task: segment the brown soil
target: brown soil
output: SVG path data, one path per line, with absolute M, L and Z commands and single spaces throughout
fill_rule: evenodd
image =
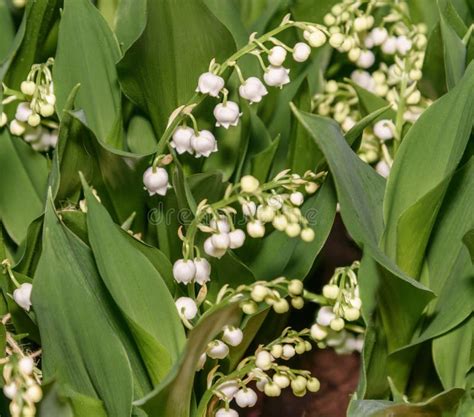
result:
M 360 360 L 358 355 L 338 355 L 332 350 L 320 350 L 316 349 L 299 358 L 291 365 L 296 368 L 311 370 L 314 375 L 321 381 L 321 390 L 315 394 L 308 394 L 302 398 L 298 398 L 293 395 L 290 389 L 286 389 L 279 398 L 270 398 L 261 396 L 258 406 L 246 412 L 240 412 L 240 416 L 251 417 L 344 417 L 350 398 L 356 387 L 359 375 Z M 311 280 L 311 290 L 319 290 L 322 285 L 327 282 L 336 267 L 348 265 L 360 257 L 360 252 L 348 236 L 338 215 L 330 236 L 320 256 L 321 262 L 316 268 L 314 274 L 316 278 Z M 304 310 L 302 314 L 296 314 L 290 318 L 290 324 L 297 329 L 310 325 L 315 311 Z

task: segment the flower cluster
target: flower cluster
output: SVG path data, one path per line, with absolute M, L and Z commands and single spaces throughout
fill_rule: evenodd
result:
M 277 175 L 274 179 L 267 183 L 261 184 L 254 176 L 245 175 L 237 185 L 229 185 L 223 199 L 210 205 L 205 199 L 198 205 L 195 218 L 188 228 L 185 236 L 181 236 L 183 243 L 183 258 L 176 261 L 173 267 L 173 274 L 176 282 L 187 284 L 196 283 L 203 285 L 210 280 L 211 266 L 207 260 L 201 256 L 201 252 L 195 244 L 196 233 L 199 231 L 211 235 L 204 240 L 203 251 L 210 257 L 221 258 L 230 249 L 237 249 L 244 245 L 246 237 L 244 230 L 236 227 L 233 217 L 238 211 L 233 207 L 239 203 L 243 217 L 238 220 L 246 221 L 246 233 L 253 238 L 262 238 L 266 231 L 265 224 L 271 224 L 276 230 L 283 231 L 290 237 L 298 237 L 307 242 L 314 240 L 314 232 L 300 208 L 304 201 L 304 195 L 300 189 L 308 193 L 316 192 L 325 173 L 317 174 L 309 171 L 302 176 L 295 174 L 291 174 L 286 170 Z
M 10 412 L 12 417 L 34 417 L 36 414 L 36 405 L 42 398 L 42 391 L 39 383 L 39 379 L 35 372 L 35 365 L 33 360 L 30 356 L 10 355 L 4 361 L 3 375 L 4 381 L 3 392 L 6 398 L 11 400 L 9 407 Z
M 20 92 L 4 87 L 4 95 L 9 96 L 3 100 L 2 104 L 7 105 L 15 101 L 20 101 L 17 106 L 14 119 L 10 122 L 9 127 L 11 134 L 18 136 L 22 136 L 25 141 L 31 144 L 31 147 L 35 150 L 43 152 L 55 147 L 58 139 L 58 126 L 56 122 L 50 119 L 54 115 L 55 111 L 56 95 L 55 97 L 51 70 L 54 61 L 51 57 L 46 63 L 33 65 L 26 79 L 21 83 Z M 3 111 L 0 116 L 0 127 L 4 126 L 7 122 L 7 115 Z
M 359 333 L 363 331 L 362 327 L 351 325 L 360 318 L 360 311 L 362 304 L 359 294 L 359 290 L 356 272 L 359 267 L 359 262 L 354 262 L 350 267 L 338 268 L 328 284 L 323 287 L 324 306 L 319 309 L 316 318 L 316 322 L 311 328 L 311 337 L 318 343 L 318 347 L 322 348 L 327 346 L 332 347 L 339 353 L 349 353 L 355 351 L 361 351 L 364 339 L 360 336 L 355 336 L 351 332 Z
M 403 123 L 408 122 L 413 123 L 429 105 L 430 101 L 422 96 L 416 85 L 422 77 L 422 68 L 427 41 L 425 24 L 412 24 L 407 12 L 406 2 L 398 2 L 390 5 L 384 0 L 372 0 L 365 3 L 348 1 L 336 4 L 324 19 L 330 33 L 329 43 L 340 52 L 345 54 L 356 68 L 351 75 L 352 82 L 389 102 L 397 113 L 397 124 L 390 120 L 382 120 L 375 124 L 372 129 L 364 133 L 359 153 L 362 159 L 369 163 L 377 163 L 376 168 L 381 175 L 387 176 L 393 159 L 390 144 L 385 142 L 394 139 L 399 142 L 401 138 Z M 344 131 L 348 131 L 361 119 L 356 91 L 349 83 L 330 80 L 326 83 L 325 90 L 314 97 L 313 107 L 319 114 L 332 117 L 339 123 Z
M 229 406 L 233 400 L 240 408 L 253 407 L 257 401 L 257 394 L 250 385 L 254 383 L 257 389 L 269 397 L 278 397 L 284 389 L 290 388 L 295 396 L 302 397 L 308 392 L 317 392 L 320 388 L 320 381 L 311 375 L 309 371 L 293 369 L 288 366 L 279 364 L 278 360 L 287 361 L 297 355 L 311 350 L 312 346 L 308 339 L 309 333 L 307 329 L 300 332 L 289 329 L 284 330 L 281 336 L 266 346 L 259 346 L 254 355 L 246 358 L 241 361 L 233 375 L 219 378 L 212 384 L 213 378 L 209 379 L 211 393 L 218 399 L 218 409 L 215 414 L 216 417 L 238 416 L 237 412 Z
M 208 130 L 200 130 L 197 122 L 192 113 L 195 106 L 206 96 L 222 99 L 214 108 L 213 113 L 215 120 L 215 126 L 227 129 L 238 125 L 242 113 L 238 103 L 228 99 L 229 91 L 226 86 L 224 75 L 229 68 L 234 69 L 239 79 L 238 95 L 250 104 L 259 103 L 268 93 L 267 87 L 274 87 L 281 88 L 290 82 L 289 69 L 283 66 L 289 52 L 295 62 L 305 62 L 310 56 L 312 48 L 318 48 L 325 44 L 329 34 L 322 25 L 311 24 L 291 21 L 289 16 L 285 16 L 279 27 L 258 38 L 252 33 L 248 43 L 223 63 L 219 64 L 212 60 L 207 71 L 199 76 L 196 90 L 198 94 L 194 102 L 176 109 L 170 117 L 168 127 L 162 139 L 167 140 L 171 139 L 169 145 L 178 154 L 191 154 L 197 158 L 208 157 L 218 150 L 217 141 L 213 133 Z M 263 82 L 259 77 L 252 75 L 245 77 L 238 63 L 239 59 L 248 54 L 255 56 L 261 66 L 263 74 Z M 290 28 L 296 28 L 302 30 L 306 42 L 299 42 L 290 47 L 275 37 L 278 33 Z M 150 177 L 148 168 L 144 177 L 145 186 L 151 193 L 165 195 L 167 187 L 162 186 L 150 189 L 146 182 Z M 167 182 L 167 175 L 161 171 L 156 176 L 160 184 Z M 157 171 L 156 160 L 153 165 L 153 174 Z M 187 118 L 192 122 L 192 128 L 187 125 Z

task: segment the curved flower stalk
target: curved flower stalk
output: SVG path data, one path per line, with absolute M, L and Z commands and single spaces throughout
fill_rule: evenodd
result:
M 304 202 L 304 195 L 300 190 L 304 190 L 310 194 L 316 192 L 320 183 L 326 176 L 324 172 L 318 174 L 308 171 L 302 176 L 292 174 L 287 170 L 277 175 L 274 179 L 267 183 L 260 184 L 258 180 L 250 175 L 244 176 L 238 184 L 229 185 L 222 200 L 211 204 L 204 200 L 198 205 L 195 217 L 187 229 L 185 235 L 179 233 L 183 243 L 183 258 L 176 261 L 173 268 L 174 277 L 177 282 L 187 284 L 196 283 L 203 285 L 210 280 L 211 268 L 209 262 L 201 255 L 201 251 L 196 245 L 196 235 L 199 231 L 210 235 L 204 242 L 203 250 L 210 257 L 221 258 L 227 250 L 241 248 L 246 238 L 246 234 L 242 229 L 237 228 L 233 217 L 237 212 L 233 205 L 238 204 L 246 222 L 246 232 L 251 238 L 262 238 L 266 233 L 265 225 L 270 224 L 277 230 L 285 232 L 289 237 L 298 237 L 307 242 L 314 240 L 314 232 L 299 208 Z
M 7 344 L 6 349 L 7 356 L 0 361 L 3 366 L 3 392 L 6 398 L 10 400 L 9 410 L 12 417 L 31 417 L 36 415 L 36 404 L 40 402 L 43 396 L 41 386 L 41 371 L 35 365 L 34 358 L 41 352 L 37 352 L 30 355 L 25 354 L 11 334 L 6 330 L 6 340 Z M 2 318 L 2 325 L 6 327 L 10 319 L 9 314 Z
M 26 142 L 30 143 L 32 148 L 37 151 L 43 152 L 55 147 L 58 139 L 58 126 L 57 122 L 51 119 L 55 112 L 56 97 L 54 91 L 51 68 L 54 63 L 54 58 L 49 58 L 47 62 L 43 64 L 34 64 L 26 79 L 22 82 L 20 87 L 21 91 L 12 90 L 3 84 L 3 92 L 6 97 L 2 102 L 2 105 L 7 105 L 14 102 L 20 101 L 16 108 L 14 119 L 10 122 L 9 127 L 11 134 L 22 137 Z M 0 127 L 5 126 L 8 122 L 6 113 L 2 112 L 0 115 Z
M 414 122 L 432 102 L 422 96 L 416 85 L 422 78 L 422 69 L 427 41 L 426 34 L 426 25 L 413 23 L 409 17 L 407 4 L 403 1 L 391 2 L 384 0 L 371 0 L 367 2 L 345 1 L 335 5 L 323 20 L 332 34 L 328 42 L 348 58 L 356 68 L 351 75 L 352 82 L 389 102 L 396 113 L 395 120 L 379 120 L 370 131 L 365 132 L 359 153 L 362 159 L 371 164 L 376 164 L 377 171 L 383 176 L 387 176 L 394 156 L 402 139 L 402 133 L 405 123 Z M 361 119 L 356 90 L 347 82 L 333 80 L 328 81 L 323 92 L 316 95 L 313 101 L 313 109 L 321 115 L 332 117 L 341 124 L 342 129 L 347 132 Z
M 192 113 L 196 106 L 208 96 L 215 98 L 222 99 L 215 107 L 213 113 L 215 120 L 215 125 L 228 129 L 238 124 L 242 114 L 238 103 L 228 100 L 229 91 L 225 86 L 224 76 L 228 70 L 235 70 L 240 82 L 238 90 L 241 99 L 247 100 L 250 104 L 259 103 L 268 92 L 267 87 L 274 87 L 281 88 L 290 82 L 289 70 L 283 66 L 288 54 L 297 62 L 304 62 L 309 58 L 312 48 L 318 48 L 325 44 L 329 33 L 324 26 L 312 23 L 292 21 L 287 14 L 278 27 L 259 37 L 254 33 L 250 36 L 248 44 L 235 53 L 221 64 L 211 61 L 207 72 L 200 75 L 198 81 L 195 95 L 185 104 L 176 109 L 170 116 L 168 126 L 159 141 L 155 158 L 151 168 L 148 173 L 156 174 L 167 145 L 178 154 L 190 153 L 197 158 L 207 157 L 218 150 L 218 143 L 213 133 L 207 130 L 200 130 L 197 122 Z M 249 54 L 254 56 L 258 60 L 263 72 L 263 82 L 253 74 L 249 75 L 244 75 L 238 64 L 240 59 Z M 307 42 L 298 42 L 292 48 L 274 37 L 289 28 L 301 29 Z M 145 187 L 149 188 L 144 177 Z M 164 173 L 160 172 L 161 178 L 164 178 Z M 187 122 L 191 123 L 192 127 L 187 126 Z
M 316 322 L 311 328 L 311 335 L 313 339 L 317 341 L 318 347 L 323 348 L 330 347 L 334 348 L 337 353 L 342 354 L 351 353 L 355 351 L 361 352 L 363 345 L 363 338 L 364 328 L 356 324 L 360 317 L 360 311 L 363 303 L 360 299 L 357 272 L 361 264 L 357 261 L 348 267 L 337 268 L 329 283 L 323 287 L 322 293 L 324 300 L 317 296 L 314 301 L 322 305 L 317 314 L 316 318 Z M 311 299 L 311 294 L 306 297 Z
M 220 337 L 210 342 L 201 356 L 197 371 L 202 370 L 208 361 L 213 361 L 206 369 L 212 367 L 207 375 L 208 386 L 198 406 L 197 416 L 215 415 L 219 417 L 239 415 L 230 405 L 233 401 L 240 407 L 254 407 L 258 397 L 250 384 L 256 383 L 257 389 L 271 397 L 279 396 L 284 388 L 290 387 L 295 395 L 302 396 L 308 392 L 318 392 L 320 385 L 319 381 L 311 375 L 309 371 L 294 369 L 281 363 L 312 349 L 313 336 L 309 329 L 297 331 L 287 327 L 277 339 L 266 345 L 259 346 L 253 355 L 243 359 L 232 373 L 226 374 L 219 372 L 218 361 L 226 358 L 232 348 L 239 345 L 243 339 L 243 331 L 240 327 L 225 327 Z M 300 280 L 289 280 L 283 276 L 272 281 L 259 281 L 249 285 L 243 285 L 234 290 L 227 286 L 223 287 L 219 293 L 215 304 L 205 301 L 209 306 L 213 307 L 230 302 L 238 302 L 244 315 L 241 323 L 245 323 L 246 317 L 270 307 L 279 315 L 289 311 L 290 305 L 297 309 L 302 309 L 305 300 L 325 302 L 325 297 L 304 291 L 303 284 Z M 177 307 L 184 322 L 190 327 L 194 326 L 184 316 L 191 311 L 197 314 L 198 308 L 184 303 L 180 298 L 177 302 Z M 193 299 L 187 299 L 185 303 L 190 303 Z M 196 316 L 189 320 L 198 320 Z

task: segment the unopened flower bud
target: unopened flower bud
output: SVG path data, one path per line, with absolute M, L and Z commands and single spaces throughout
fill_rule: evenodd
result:
M 339 288 L 337 285 L 333 284 L 326 284 L 328 285 L 324 285 L 322 291 L 324 297 L 328 299 L 335 299 L 338 297 L 339 293 Z
M 341 318 L 335 318 L 330 322 L 330 326 L 332 330 L 337 331 L 337 332 L 342 330 L 345 326 L 344 320 Z
M 278 385 L 273 382 L 267 382 L 264 389 L 264 393 L 269 397 L 277 397 L 281 395 L 281 389 Z
M 273 377 L 273 382 L 277 385 L 282 389 L 283 389 L 287 388 L 290 384 L 290 379 L 285 375 L 277 373 L 275 373 Z
M 302 309 L 304 306 L 304 299 L 301 297 L 295 297 L 291 299 L 291 303 L 294 308 L 298 310 Z
M 320 341 L 325 339 L 326 338 L 328 334 L 327 330 L 317 324 L 313 324 L 310 330 L 310 334 L 312 339 L 316 341 Z
M 41 122 L 41 120 L 40 116 L 36 113 L 32 113 L 28 118 L 28 120 L 27 121 L 30 126 L 34 127 L 38 126 Z
M 365 51 L 361 51 L 360 55 L 357 61 L 357 65 L 362 68 L 367 69 L 365 68 L 370 68 L 375 62 L 375 56 L 373 52 L 369 50 L 363 50 Z
M 309 57 L 311 53 L 311 49 L 309 45 L 303 42 L 299 42 L 294 46 L 293 51 L 293 59 L 297 62 L 305 62 Z
M 18 390 L 17 386 L 15 382 L 11 382 L 11 383 L 4 385 L 3 390 L 4 395 L 9 399 L 13 399 L 16 395 L 18 391 Z
M 0 115 L 0 128 L 4 127 L 7 123 L 8 122 L 8 118 L 6 114 L 7 113 L 1 112 Z
M 388 140 L 393 138 L 394 136 L 395 127 L 392 121 L 388 119 L 384 119 L 377 122 L 376 122 L 373 128 L 373 133 L 374 131 L 375 136 L 382 140 Z
M 308 227 L 308 228 L 303 229 L 301 232 L 301 239 L 306 242 L 310 242 L 314 240 L 315 236 L 315 234 L 314 230 Z
M 320 389 L 320 383 L 318 379 L 313 377 L 307 381 L 306 389 L 307 387 L 308 391 L 312 392 L 314 393 L 319 391 Z
M 394 55 L 397 50 L 397 38 L 393 36 L 389 36 L 383 43 L 381 47 L 381 48 L 383 52 L 384 53 L 388 55 Z
M 175 304 L 177 309 L 180 316 L 186 318 L 187 320 L 191 320 L 195 318 L 197 314 L 198 310 L 197 306 L 195 302 L 192 298 L 188 297 L 181 297 L 176 300 Z
M 278 344 L 271 346 L 271 355 L 275 358 L 277 359 L 281 357 L 283 353 L 283 349 L 282 345 Z
M 341 47 L 345 39 L 344 35 L 341 33 L 333 33 L 329 39 L 329 41 L 330 45 L 334 48 L 338 48 Z
M 297 237 L 301 232 L 301 226 L 297 223 L 289 223 L 285 229 L 286 234 L 290 237 Z
M 358 309 L 354 308 L 348 308 L 344 310 L 344 318 L 348 321 L 354 321 L 358 320 L 360 316 L 360 312 Z
M 386 40 L 388 36 L 388 30 L 383 27 L 377 27 L 373 29 L 372 30 L 370 34 L 370 35 L 373 41 L 374 45 L 378 46 L 383 44 Z
M 23 81 L 20 86 L 20 89 L 22 93 L 26 95 L 31 96 L 35 93 L 36 89 L 36 84 L 32 81 Z
M 294 393 L 295 392 L 300 392 L 305 390 L 307 385 L 307 379 L 300 375 L 291 381 L 291 387 Z
M 274 46 L 270 51 L 268 55 L 268 59 L 271 65 L 277 67 L 281 66 L 284 62 L 286 58 L 287 52 L 282 46 Z
M 273 356 L 267 351 L 263 350 L 257 353 L 255 362 L 256 366 L 264 371 L 266 371 L 270 369 L 272 365 L 272 363 L 274 359 Z
M 412 41 L 405 36 L 404 35 L 400 36 L 396 39 L 396 48 L 398 52 L 402 55 L 405 55 L 411 50 L 412 46 Z
M 26 376 L 30 376 L 33 372 L 34 368 L 34 363 L 31 357 L 25 356 L 20 359 L 18 363 L 18 369 L 22 374 Z
M 213 359 L 224 359 L 229 353 L 229 349 L 227 345 L 226 344 L 219 340 L 215 340 L 215 341 L 210 342 L 208 346 L 207 353 L 208 356 Z
M 248 315 L 252 315 L 256 313 L 257 311 L 257 305 L 252 301 L 246 301 L 248 302 L 244 302 L 241 307 L 243 312 Z
M 36 385 L 32 385 L 29 387 L 24 395 L 27 400 L 34 403 L 38 403 L 42 399 L 43 395 L 42 391 L 40 387 L 41 386 L 34 384 Z
M 261 221 L 265 223 L 270 222 L 274 219 L 275 215 L 275 213 L 273 209 L 269 206 L 260 205 L 257 209 L 257 218 Z
M 311 47 L 317 48 L 323 46 L 326 42 L 326 35 L 320 30 L 316 28 L 313 28 L 308 34 L 307 38 L 306 36 L 305 38 Z
M 251 298 L 256 302 L 262 302 L 267 296 L 269 292 L 267 288 L 264 285 L 260 284 L 256 284 L 252 289 L 251 294 Z
M 255 193 L 258 189 L 260 184 L 257 178 L 256 178 L 251 175 L 246 175 L 241 178 L 240 183 L 241 188 L 244 193 Z
M 211 236 L 204 241 L 204 250 L 206 254 L 212 257 L 220 258 L 225 255 L 226 251 L 227 250 L 218 249 L 213 245 Z
M 228 234 L 230 242 L 229 244 L 229 248 L 234 249 L 236 249 L 242 247 L 245 241 L 246 236 L 244 232 L 240 229 L 236 229 L 234 230 Z
M 282 358 L 286 360 L 288 360 L 295 356 L 296 352 L 294 346 L 293 346 L 289 344 L 284 344 L 283 347 Z
M 242 204 L 242 211 L 244 215 L 248 217 L 252 217 L 255 216 L 257 208 L 255 202 L 251 201 L 247 201 Z
M 329 326 L 332 320 L 335 319 L 335 315 L 331 307 L 327 306 L 320 308 L 317 314 L 316 321 L 320 326 Z
M 49 117 L 53 115 L 55 110 L 53 105 L 48 103 L 42 103 L 44 104 L 40 104 L 40 114 L 44 117 Z
M 295 295 L 297 296 L 302 294 L 303 292 L 304 287 L 302 281 L 295 279 L 293 280 L 291 280 L 288 286 L 288 292 L 289 290 L 290 294 Z
M 304 197 L 302 193 L 297 191 L 290 194 L 290 200 L 292 204 L 296 206 L 300 206 L 302 205 L 304 201 Z
M 223 341 L 227 344 L 234 347 L 240 345 L 243 339 L 243 333 L 241 329 L 239 328 L 229 327 L 225 327 L 222 338 Z
M 288 220 L 287 220 L 286 216 L 281 214 L 282 215 L 276 215 L 273 220 L 272 223 L 273 226 L 276 230 L 283 231 L 285 230 L 288 224 Z
M 289 311 L 289 305 L 285 298 L 280 298 L 280 299 L 276 301 L 273 305 L 273 307 L 274 311 L 278 314 L 283 314 Z

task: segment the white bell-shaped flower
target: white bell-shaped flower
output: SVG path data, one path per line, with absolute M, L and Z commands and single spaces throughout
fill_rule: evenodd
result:
M 245 241 L 246 236 L 242 229 L 236 229 L 228 233 L 230 242 L 229 244 L 229 248 L 234 249 L 236 249 L 242 247 Z
M 12 382 L 3 386 L 3 392 L 5 396 L 6 397 L 11 400 L 16 396 L 18 391 L 18 387 L 16 383 L 14 382 Z
M 23 81 L 20 86 L 20 89 L 23 94 L 31 96 L 34 94 L 36 90 L 36 86 L 35 82 L 31 81 Z
M 232 101 L 228 101 L 225 103 L 221 103 L 217 105 L 214 109 L 213 113 L 216 119 L 216 126 L 220 126 L 227 129 L 231 126 L 236 126 L 238 123 L 241 115 L 240 110 L 238 104 Z
M 226 251 L 225 249 L 219 249 L 214 246 L 212 242 L 212 238 L 210 237 L 204 241 L 204 250 L 206 254 L 212 257 L 219 258 L 220 258 L 225 255 Z
M 392 121 L 388 119 L 382 119 L 384 120 L 380 120 L 374 124 L 373 131 L 376 137 L 377 137 L 382 140 L 388 140 L 393 138 L 394 136 L 395 127 Z
M 376 85 L 375 81 L 369 72 L 361 70 L 356 70 L 351 73 L 351 79 L 357 84 L 363 88 L 371 92 L 374 92 Z
M 266 371 L 270 369 L 274 360 L 273 356 L 267 351 L 263 350 L 256 355 L 256 358 L 255 362 L 256 366 L 264 371 Z
M 198 158 L 202 156 L 207 157 L 212 153 L 217 151 L 217 142 L 214 136 L 210 131 L 206 130 L 201 130 L 197 135 L 193 133 L 191 140 L 191 145 L 195 153 L 195 156 Z
M 373 52 L 369 50 L 365 50 L 361 51 L 360 55 L 357 61 L 357 65 L 362 68 L 366 69 L 371 67 L 375 62 L 375 56 Z
M 211 240 L 214 247 L 219 250 L 227 250 L 229 247 L 230 243 L 230 239 L 228 234 L 226 233 L 216 233 L 211 236 Z
M 398 52 L 402 55 L 405 55 L 411 50 L 412 46 L 412 41 L 408 38 L 403 35 L 396 38 L 396 48 Z
M 234 398 L 235 394 L 239 391 L 240 387 L 239 382 L 235 380 L 231 380 L 223 383 L 219 385 L 216 389 L 219 393 L 229 401 L 230 401 Z
M 332 320 L 334 320 L 336 317 L 334 313 L 332 308 L 328 306 L 325 306 L 320 308 L 317 314 L 316 321 L 320 326 L 329 326 Z
M 249 77 L 239 88 L 239 93 L 242 98 L 248 100 L 252 103 L 257 103 L 261 101 L 263 97 L 268 94 L 268 91 L 264 85 L 259 78 L 255 77 Z
M 225 216 L 220 216 L 217 220 L 213 218 L 210 222 L 210 227 L 217 231 L 221 233 L 229 233 L 230 231 L 230 226 L 228 220 Z
M 243 203 L 242 204 L 242 212 L 245 216 L 250 217 L 251 217 L 255 216 L 257 208 L 256 203 L 252 201 L 247 201 Z
M 189 260 L 179 259 L 174 263 L 173 268 L 173 274 L 174 278 L 178 283 L 182 283 L 187 284 L 191 283 L 195 277 L 196 271 L 196 267 L 193 260 Z
M 26 127 L 24 123 L 19 121 L 15 119 L 11 121 L 9 127 L 11 134 L 15 136 L 22 136 L 25 131 Z
M 242 408 L 250 407 L 254 407 L 256 403 L 258 398 L 256 393 L 250 388 L 245 387 L 239 390 L 235 396 L 235 400 L 238 406 Z
M 305 62 L 309 57 L 311 53 L 311 47 L 307 44 L 303 42 L 299 42 L 294 46 L 293 51 L 293 59 L 297 62 Z
M 32 303 L 31 302 L 32 284 L 30 283 L 23 283 L 18 288 L 14 290 L 13 294 L 13 298 L 16 303 L 23 309 L 26 311 L 29 311 L 31 307 Z
M 193 154 L 193 149 L 191 145 L 191 139 L 194 133 L 193 129 L 189 127 L 185 126 L 180 126 L 174 131 L 170 145 L 175 149 L 178 154 L 182 154 L 186 152 Z
M 268 55 L 268 59 L 271 65 L 276 66 L 276 67 L 281 66 L 284 62 L 286 58 L 287 52 L 282 46 L 276 46 L 272 47 Z
M 159 167 L 154 168 L 150 166 L 145 172 L 143 176 L 143 182 L 150 196 L 157 194 L 162 196 L 166 195 L 168 187 L 168 175 L 167 171 L 163 168 Z
M 372 40 L 374 45 L 378 46 L 383 44 L 386 40 L 388 36 L 388 30 L 383 27 L 376 27 L 370 32 L 370 36 Z
M 388 178 L 391 169 L 389 165 L 388 165 L 386 161 L 379 161 L 376 165 L 375 169 L 378 174 L 385 178 Z
M 192 298 L 188 297 L 181 297 L 176 300 L 175 304 L 177 309 L 180 316 L 183 317 L 188 320 L 191 320 L 195 318 L 197 314 L 198 310 L 197 306 L 195 302 Z
M 392 55 L 396 53 L 397 49 L 397 38 L 393 36 L 389 36 L 383 43 L 381 47 L 381 48 L 383 52 L 384 53 L 388 55 Z
M 239 415 L 237 411 L 233 409 L 229 408 L 228 409 L 224 408 L 221 408 L 216 412 L 215 417 L 239 417 Z
M 215 359 L 223 359 L 228 356 L 229 352 L 229 347 L 223 342 L 219 340 L 215 340 L 211 342 L 210 342 L 207 349 L 207 354 L 210 358 Z
M 27 356 L 25 356 L 20 359 L 18 363 L 18 369 L 23 375 L 28 376 L 32 374 L 34 369 L 34 363 L 33 359 Z
M 234 347 L 240 345 L 243 339 L 243 333 L 241 329 L 240 328 L 230 327 L 226 326 L 223 333 L 222 340 L 227 344 Z
M 217 97 L 224 86 L 225 82 L 223 78 L 211 72 L 207 72 L 200 75 L 198 82 L 198 86 L 196 91 L 203 94 L 207 94 L 214 97 Z
M 312 339 L 316 341 L 320 341 L 325 339 L 328 335 L 328 331 L 323 327 L 315 323 L 316 324 L 313 324 L 310 330 L 310 334 Z
M 270 86 L 282 88 L 282 87 L 290 82 L 289 73 L 290 69 L 284 68 L 285 67 L 269 66 L 264 74 L 264 80 L 266 84 Z
M 30 106 L 29 102 L 23 102 L 18 104 L 15 115 L 15 119 L 21 122 L 27 122 L 29 117 L 34 113 L 30 107 Z
M 193 260 L 196 270 L 194 278 L 194 281 L 200 285 L 204 285 L 206 283 L 210 280 L 211 267 L 207 259 L 203 258 L 195 258 L 194 261 Z
M 296 353 L 295 348 L 293 345 L 289 344 L 285 344 L 284 346 L 283 344 L 283 349 L 282 358 L 286 360 L 288 360 L 295 356 Z

